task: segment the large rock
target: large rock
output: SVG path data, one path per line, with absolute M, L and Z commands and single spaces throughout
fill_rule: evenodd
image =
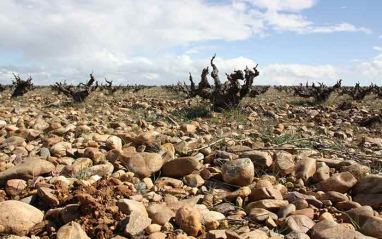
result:
M 272 157 L 269 152 L 259 151 L 254 150 L 252 151 L 248 151 L 240 153 L 240 157 L 247 158 L 251 159 L 254 164 L 261 167 L 269 167 L 271 166 L 273 161 Z
M 57 239 L 90 239 L 90 237 L 88 237 L 86 233 L 78 223 L 74 222 L 71 222 L 63 226 L 58 230 L 57 235 Z
M 371 169 L 367 166 L 365 166 L 355 162 L 351 163 L 353 164 L 347 165 L 342 165 L 341 168 L 341 172 L 349 172 L 353 174 L 357 179 L 357 180 L 361 180 L 363 178 L 369 173 Z M 344 162 L 343 164 L 345 164 Z
M 360 229 L 361 230 L 359 231 L 368 236 L 379 238 L 382 238 L 382 219 L 381 217 L 373 216 L 374 217 L 369 217 L 364 224 Z
M 289 215 L 302 215 L 306 216 L 311 219 L 313 220 L 315 215 L 314 210 L 311 208 L 305 208 L 303 209 L 297 210 L 290 213 Z
M 142 152 L 144 153 L 139 153 L 125 154 L 123 153 L 119 155 L 119 159 L 126 168 L 131 172 L 132 172 L 139 177 L 142 178 L 150 177 L 152 174 L 160 170 L 163 164 L 163 160 L 160 154 L 154 153 L 150 153 Z
M 345 211 L 360 207 L 362 206 L 358 203 L 353 201 L 345 201 L 343 202 L 339 202 L 335 204 L 335 206 L 338 210 L 343 211 Z
M 346 211 L 340 218 L 345 222 L 348 223 L 352 223 L 354 222 L 358 224 L 358 226 L 362 227 L 364 224 L 369 218 L 374 216 L 374 212 L 372 208 L 369 206 L 363 206 L 358 208 L 357 208 Z
M 6 190 L 7 194 L 13 197 L 20 194 L 27 186 L 27 184 L 25 180 L 19 179 L 10 179 L 12 180 L 8 180 L 6 184 Z
M 226 231 L 224 230 L 209 230 L 207 234 L 206 239 L 223 239 L 227 238 Z
M 360 181 L 357 183 L 353 189 L 353 193 L 354 195 L 359 194 L 382 194 L 382 174 L 377 174 L 379 175 L 373 174 L 365 177 Z
M 86 169 L 86 172 L 90 175 L 97 175 L 101 177 L 105 176 L 109 176 L 113 173 L 114 169 L 114 167 L 111 163 L 107 162 L 106 163 L 97 165 L 91 167 Z
M 362 144 L 367 147 L 376 147 L 380 149 L 382 149 L 382 138 L 374 138 L 367 136 L 365 136 L 362 140 Z
M 245 239 L 267 239 L 269 238 L 266 232 L 263 231 L 258 229 L 255 229 L 255 230 L 248 232 L 246 232 L 240 235 L 240 238 Z
M 213 194 L 214 200 L 225 200 L 223 199 L 230 201 L 236 200 L 238 197 L 245 198 L 250 195 L 251 191 L 251 189 L 247 186 L 239 188 L 239 189 L 232 192 L 228 191 L 220 192 L 214 195 Z M 208 195 L 205 196 L 208 197 Z
M 61 172 L 62 175 L 65 175 L 69 177 L 73 175 L 78 174 L 81 172 L 81 174 L 85 174 L 87 173 L 87 169 L 93 165 L 93 161 L 89 158 L 78 158 L 71 164 L 73 165 L 66 165 Z
M 172 210 L 176 212 L 181 208 L 186 206 L 189 207 L 195 207 L 198 202 L 203 198 L 203 195 L 199 195 L 190 198 L 178 201 L 170 200 L 170 202 L 166 201 L 168 207 Z
M 134 143 L 139 144 L 150 146 L 154 146 L 153 145 L 160 134 L 158 132 L 154 131 L 146 131 L 148 132 L 144 132 L 134 138 Z
M 329 177 L 330 179 L 330 170 L 329 166 L 327 166 L 324 162 L 320 162 L 316 164 L 317 168 L 317 169 L 313 177 L 314 182 L 318 182 L 317 183 L 328 179 Z
M 164 160 L 164 162 L 166 162 L 170 160 L 174 159 L 175 155 L 175 148 L 173 144 L 171 143 L 165 143 L 160 146 L 160 152 L 159 152 Z
M 253 208 L 249 210 L 248 215 L 249 219 L 250 217 L 251 222 L 252 220 L 259 223 L 260 222 L 262 222 L 268 219 L 269 217 L 273 219 L 273 220 L 277 220 L 278 219 L 277 215 L 265 209 L 259 208 Z
M 285 176 L 291 174 L 294 170 L 294 162 L 292 154 L 282 151 L 283 152 L 276 153 L 276 158 L 274 164 L 274 168 L 276 172 L 280 174 L 280 176 Z
M 316 159 L 307 157 L 305 158 L 303 158 L 298 161 L 295 167 L 295 170 L 296 178 L 306 180 L 312 177 L 316 171 Z
M 203 140 L 201 139 L 189 138 L 187 139 L 182 141 L 174 145 L 176 153 L 177 153 L 181 155 L 186 155 L 190 153 L 191 151 L 200 147 L 203 145 Z
M 58 206 L 60 202 L 59 201 L 57 197 L 54 193 L 54 190 L 50 188 L 46 187 L 39 187 L 37 193 L 38 196 L 48 205 L 52 208 Z
M 296 206 L 293 204 L 288 204 L 288 205 L 284 207 L 279 210 L 277 215 L 278 215 L 279 218 L 285 218 L 292 212 L 296 211 Z
M 27 145 L 26 144 L 23 138 L 18 136 L 12 136 L 8 138 L 1 142 L 1 148 L 13 146 L 14 147 L 23 146 Z
M 312 228 L 311 239 L 368 239 L 370 237 L 366 237 L 362 234 L 343 225 L 327 219 L 322 221 L 318 223 Z
M 298 232 L 291 231 L 291 232 L 286 235 L 285 234 L 285 239 L 310 239 L 310 238 L 307 234 Z M 276 238 L 278 239 L 280 238 L 276 236 Z
M 343 172 L 335 174 L 328 179 L 320 183 L 323 190 L 324 191 L 328 192 L 329 191 L 334 191 L 342 193 L 345 193 L 349 191 L 357 182 L 357 180 L 351 173 L 347 172 Z
M 68 204 L 60 211 L 60 215 L 62 220 L 65 224 L 75 220 L 81 217 L 82 216 L 81 213 L 80 205 L 78 204 Z
M 152 220 L 152 222 L 156 224 L 163 225 L 168 222 L 169 222 L 171 218 L 175 217 L 175 214 L 167 205 L 163 204 L 151 204 L 147 209 L 149 216 Z
M 148 216 L 148 214 L 144 205 L 140 202 L 128 199 L 120 199 L 117 203 L 117 205 L 120 211 L 125 214 L 129 214 L 128 215 L 135 211 L 136 211 L 143 215 Z
M 222 169 L 222 174 L 223 180 L 227 183 L 239 186 L 246 186 L 252 183 L 252 182 L 254 178 L 254 166 L 252 162 L 249 158 L 243 158 L 231 161 L 230 161 L 223 165 L 221 169 Z
M 177 179 L 175 179 L 167 177 L 161 177 L 155 181 L 155 186 L 159 187 L 160 188 L 170 187 L 175 188 L 181 188 L 183 186 L 183 182 L 181 180 Z
M 202 216 L 200 212 L 194 207 L 186 206 L 183 207 L 177 210 L 175 218 L 175 223 L 185 232 L 190 236 L 197 236 L 198 234 L 202 229 Z
M 148 216 L 146 209 L 142 203 L 132 200 L 126 199 L 122 199 L 117 202 L 118 209 L 123 213 L 130 215 L 129 218 L 128 224 L 126 225 L 125 232 L 127 235 L 134 236 L 143 232 L 145 228 L 151 224 L 151 220 Z
M 255 188 L 251 190 L 251 194 L 249 196 L 249 200 L 252 201 L 256 201 L 266 199 L 273 199 L 282 200 L 283 198 L 283 197 L 279 190 L 277 190 L 273 188 L 266 187 L 262 187 L 260 188 Z
M 181 130 L 185 133 L 195 133 L 196 131 L 196 126 L 192 124 L 182 124 L 181 126 Z
M 334 191 L 330 191 L 321 196 L 321 200 L 330 200 L 333 204 L 340 202 L 349 201 L 349 198 L 344 194 Z
M 71 149 L 72 147 L 71 143 L 67 142 L 59 142 L 52 146 L 50 149 L 51 154 L 58 157 L 63 156 L 65 156 L 68 149 Z
M 245 211 L 248 212 L 253 208 L 262 208 L 271 211 L 276 211 L 283 207 L 284 207 L 289 204 L 288 201 L 284 200 L 266 199 L 264 200 L 262 200 L 250 203 L 246 206 Z
M 285 195 L 284 196 L 284 200 L 286 200 L 292 203 L 298 200 L 302 199 L 306 200 L 309 204 L 311 204 L 316 207 L 320 209 L 323 203 L 316 198 L 315 196 L 303 194 L 298 192 L 290 192 Z
M 28 234 L 31 228 L 42 221 L 44 216 L 43 212 L 32 206 L 28 204 L 18 201 L 11 200 L 5 201 L 0 203 L 0 225 L 4 226 L 5 230 L 4 233 L 17 234 L 15 235 L 23 236 Z
M 285 223 L 286 223 L 286 227 L 291 231 L 302 233 L 307 233 L 315 224 L 315 222 L 307 216 L 305 215 L 292 215 L 288 217 L 287 216 Z
M 134 236 L 140 234 L 150 225 L 151 225 L 151 219 L 146 215 L 144 215 L 140 213 L 137 211 L 133 211 L 130 215 L 128 224 L 126 225 L 125 232 L 127 235 Z
M 95 164 L 97 164 L 101 162 L 105 161 L 105 154 L 104 154 L 97 148 L 91 147 L 87 147 L 84 152 L 84 155 L 82 156 L 90 158 Z
M 195 170 L 200 167 L 199 161 L 194 157 L 181 157 L 183 158 L 178 158 L 167 162 L 162 166 L 161 172 L 162 176 L 171 177 L 182 177 L 192 173 Z
M 223 214 L 219 212 L 214 211 L 210 211 L 206 209 L 204 210 L 200 210 L 200 211 L 202 215 L 202 219 L 204 223 L 219 221 L 224 220 L 225 218 L 224 214 Z
M 366 205 L 370 206 L 376 210 L 379 210 L 382 205 L 382 194 L 359 194 L 354 197 L 354 201 L 362 205 Z
M 183 181 L 185 184 L 186 185 L 192 187 L 198 187 L 202 186 L 205 182 L 203 178 L 198 174 L 191 174 L 184 177 Z
M 162 232 L 156 232 L 152 234 L 149 235 L 151 236 L 148 236 L 148 239 L 166 239 L 166 234 Z
M 24 163 L 20 164 L 19 164 L 0 173 L 0 185 L 4 185 L 8 179 L 22 179 L 26 180 L 35 178 L 43 174 L 51 173 L 55 168 L 55 166 L 51 163 L 45 160 L 44 160 L 37 158 L 29 159 L 27 159 Z
M 110 149 L 116 149 L 121 150 L 122 148 L 122 142 L 121 138 L 120 138 L 116 136 L 110 136 L 106 141 L 106 146 Z

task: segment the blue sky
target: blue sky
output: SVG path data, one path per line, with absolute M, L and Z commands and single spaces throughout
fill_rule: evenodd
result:
M 0 77 L 0 83 L 6 84 L 11 82 L 13 72 L 25 77 L 31 75 L 37 84 L 52 84 L 57 81 L 65 80 L 75 83 L 87 79 L 88 74 L 93 71 L 100 80 L 106 77 L 118 84 L 171 84 L 187 80 L 188 71 L 199 77 L 202 68 L 209 64 L 209 58 L 216 52 L 218 56 L 216 61 L 223 79 L 225 72 L 229 72 L 259 63 L 260 76 L 255 84 L 295 84 L 308 81 L 318 81 L 330 84 L 341 78 L 346 85 L 353 85 L 358 81 L 365 85 L 375 83 L 382 85 L 382 34 L 381 19 L 382 1 L 376 0 L 357 1 L 353 0 L 147 0 L 84 0 L 80 2 L 75 0 L 60 1 L 24 0 L 1 0 L 0 5 Z

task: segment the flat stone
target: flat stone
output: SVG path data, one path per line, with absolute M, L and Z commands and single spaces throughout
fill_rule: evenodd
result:
M 361 194 L 382 194 L 382 175 L 377 175 L 373 174 L 365 177 L 358 182 L 353 189 L 353 193 L 354 195 Z
M 71 222 L 63 226 L 58 230 L 57 235 L 57 239 L 90 239 L 90 237 L 88 237 L 86 233 L 78 223 L 74 222 Z
M 256 201 L 266 199 L 273 199 L 282 200 L 283 198 L 283 197 L 279 191 L 275 189 L 271 188 L 261 187 L 263 188 L 256 188 L 252 189 L 251 193 L 249 196 L 249 200 L 252 201 Z
M 346 239 L 368 239 L 364 235 L 359 232 L 350 229 L 346 227 L 331 220 L 324 220 L 314 225 L 316 226 L 313 226 L 311 235 L 311 239 Z
M 272 165 L 273 161 L 273 159 L 269 152 L 262 151 L 258 151 L 254 150 L 252 151 L 246 151 L 239 154 L 240 157 L 244 158 L 248 158 L 257 166 L 265 167 L 269 167 Z
M 42 222 L 44 215 L 40 210 L 28 204 L 22 202 L 11 200 L 7 200 L 9 201 L 0 202 L 0 225 L 5 227 L 4 233 L 8 233 L 17 235 L 22 236 L 27 235 L 32 227 L 41 222 Z
M 55 168 L 55 166 L 51 163 L 45 160 L 44 160 L 37 158 L 30 158 L 32 159 L 28 159 L 23 163 L 19 164 L 2 172 L 0 172 L 0 185 L 5 185 L 6 181 L 12 179 L 22 179 L 26 180 L 35 178 L 43 174 L 51 173 Z
M 287 217 L 285 222 L 289 230 L 301 233 L 307 233 L 315 224 L 313 220 L 308 217 L 304 215 L 293 215 Z
M 273 220 L 277 220 L 278 219 L 277 215 L 265 209 L 259 208 L 251 208 L 248 213 L 248 217 L 252 220 L 256 221 L 257 222 L 262 222 L 269 218 L 269 217 L 273 219 Z
M 262 200 L 250 203 L 246 206 L 245 211 L 248 212 L 253 208 L 262 208 L 271 211 L 276 211 L 283 207 L 284 207 L 289 204 L 288 201 L 284 200 L 266 199 L 264 200 Z
M 166 177 L 172 177 L 176 178 L 185 176 L 192 173 L 192 172 L 200 167 L 199 161 L 194 157 L 181 157 L 183 158 L 179 158 L 172 160 L 169 161 L 164 164 L 161 170 L 162 175 Z
M 54 190 L 47 187 L 39 187 L 37 193 L 38 196 L 46 203 L 52 208 L 58 206 L 60 202 L 59 201 L 57 197 L 54 193 L 55 192 Z
M 306 180 L 310 178 L 315 174 L 316 170 L 316 159 L 307 157 L 299 160 L 296 165 L 295 170 L 296 178 Z
M 357 182 L 357 180 L 351 173 L 347 172 L 343 172 L 341 173 L 335 174 L 328 179 L 324 181 L 323 180 L 320 184 L 323 190 L 327 192 L 330 191 L 334 191 L 342 193 L 345 193 L 349 191 Z
M 382 194 L 359 194 L 354 197 L 354 201 L 364 206 L 371 206 L 373 209 L 378 210 L 381 208 L 382 204 Z

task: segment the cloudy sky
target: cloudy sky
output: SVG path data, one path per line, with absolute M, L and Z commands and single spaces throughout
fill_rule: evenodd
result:
M 376 0 L 178 0 L 0 0 L 0 84 L 10 84 L 13 72 L 23 77 L 32 76 L 36 84 L 49 84 L 64 80 L 75 83 L 88 78 L 89 73 L 93 72 L 98 79 L 108 78 L 118 84 L 171 84 L 188 79 L 188 72 L 192 72 L 195 78 L 199 78 L 201 69 L 209 64 L 209 58 L 217 52 L 216 62 L 223 78 L 225 73 L 258 63 L 261 74 L 257 79 L 256 84 L 295 84 L 308 81 L 316 81 L 332 83 L 341 77 L 346 85 L 352 85 L 358 81 L 365 85 L 372 82 L 382 85 L 382 19 L 380 12 L 382 8 L 382 1 Z

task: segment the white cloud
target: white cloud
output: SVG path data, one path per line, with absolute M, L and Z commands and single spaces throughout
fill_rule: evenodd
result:
M 365 61 L 359 64 L 356 68 L 357 71 L 362 75 L 371 79 L 378 79 L 381 77 L 382 73 L 382 57 L 377 57 L 373 59 L 368 61 Z
M 328 65 L 314 66 L 294 64 L 272 64 L 264 67 L 264 73 L 261 75 L 270 82 L 273 82 L 268 84 L 296 85 L 300 83 L 305 83 L 306 81 L 313 82 L 320 82 L 329 83 L 334 82 L 339 79 L 337 72 L 334 66 Z
M 369 34 L 372 32 L 371 29 L 363 27 L 357 27 L 351 24 L 347 23 L 341 23 L 341 24 L 329 26 L 313 27 L 312 29 L 308 29 L 308 32 L 317 33 L 324 33 L 343 32 L 363 32 Z
M 153 85 L 168 84 L 174 84 L 179 81 L 188 83 L 188 72 L 192 73 L 196 81 L 200 80 L 201 69 L 209 65 L 211 59 L 193 59 L 187 55 L 181 56 L 169 56 L 152 59 L 142 57 L 130 59 L 118 59 L 115 65 L 109 65 L 107 69 L 103 71 L 95 70 L 94 74 L 98 80 L 103 80 L 106 76 L 109 80 L 113 80 L 116 85 L 121 84 L 149 84 Z M 337 73 L 334 67 L 329 65 L 315 66 L 292 64 L 269 64 L 271 65 L 259 66 L 260 73 L 260 77 L 255 80 L 255 84 L 267 85 L 268 84 L 289 84 L 287 85 L 297 84 L 309 80 L 310 82 L 317 81 L 328 83 L 332 82 L 338 79 Z M 83 73 L 82 68 L 68 69 L 64 71 L 53 68 L 49 74 L 42 74 L 43 69 L 36 69 L 26 68 L 16 72 L 25 77 L 31 75 L 40 82 L 47 84 L 51 84 L 53 79 L 60 81 L 67 79 L 69 83 L 77 84 L 81 80 L 87 79 L 89 73 Z M 218 67 L 221 80 L 226 80 L 225 73 L 230 73 L 234 70 L 243 70 L 246 66 L 253 67 L 257 64 L 251 59 L 241 57 L 226 59 L 218 57 L 215 59 L 215 63 Z M 0 69 L 0 80 L 7 81 L 12 78 L 12 72 L 16 69 L 8 68 Z
M 358 27 L 349 23 L 344 23 L 332 25 L 322 26 L 317 25 L 307 19 L 308 18 L 300 13 L 303 10 L 312 8 L 318 2 L 315 0 L 238 0 L 247 3 L 265 10 L 265 12 L 258 11 L 257 15 L 267 23 L 267 26 L 281 32 L 288 31 L 294 32 L 302 34 L 321 33 L 346 32 L 362 32 L 370 34 L 371 30 L 365 27 Z
M 297 14 L 286 14 L 275 12 L 268 12 L 264 14 L 265 18 L 269 24 L 274 26 L 275 30 L 280 31 L 292 31 L 301 33 L 305 32 L 305 30 L 313 24 L 313 23 L 307 20 L 304 16 Z
M 255 17 L 239 9 L 233 8 L 231 4 L 221 5 L 209 5 L 201 0 L 168 0 L 164 1 L 150 0 L 132 0 L 128 1 L 122 0 L 107 1 L 99 0 L 89 0 L 79 1 L 71 0 L 65 1 L 53 0 L 49 1 L 31 0 L 18 1 L 4 0 L 0 2 L 0 32 L 5 33 L 0 35 L 0 49 L 21 49 L 26 57 L 37 58 L 44 58 L 85 54 L 89 56 L 90 54 L 103 49 L 116 53 L 116 52 L 131 53 L 134 47 L 144 47 L 146 51 L 192 42 L 211 40 L 226 40 L 230 41 L 247 39 L 255 34 L 263 31 L 262 20 Z
M 284 11 L 297 12 L 302 11 L 302 10 L 311 8 L 315 5 L 317 1 L 315 0 L 242 0 L 243 2 L 247 2 L 254 5 L 255 6 L 272 11 Z
M 376 46 L 372 48 L 380 53 L 372 59 L 364 61 L 361 61 L 356 67 L 356 71 L 363 76 L 368 78 L 371 79 L 378 79 L 379 82 L 382 74 L 382 47 Z
M 202 0 L 116 0 L 112 1 L 94 0 L 77 1 L 73 0 L 62 1 L 58 0 L 43 1 L 39 0 L 24 0 L 20 1 L 4 0 L 0 3 L 0 37 L 0 49 L 21 51 L 26 58 L 51 61 L 54 57 L 90 57 L 93 53 L 106 50 L 115 54 L 131 55 L 136 52 L 144 51 L 148 52 L 176 45 L 182 45 L 192 42 L 215 40 L 224 40 L 231 41 L 244 40 L 257 35 L 265 35 L 268 27 L 281 31 L 293 31 L 303 33 L 325 33 L 337 31 L 358 31 L 369 32 L 367 28 L 359 28 L 347 23 L 331 26 L 317 27 L 303 15 L 291 13 L 314 7 L 316 0 L 235 0 L 214 6 Z M 264 13 L 255 8 L 267 9 Z M 250 8 L 243 3 L 250 4 Z
M 219 47 L 211 45 L 206 45 L 208 46 L 201 46 L 193 47 L 189 49 L 184 53 L 187 55 L 192 55 L 200 53 L 207 50 L 209 51 L 213 50 L 211 51 L 216 51 L 220 48 Z
M 48 84 L 66 79 L 71 82 L 87 79 L 89 73 L 93 70 L 99 79 L 107 78 L 119 83 L 167 84 L 186 79 L 189 71 L 199 76 L 200 70 L 209 63 L 209 59 L 193 59 L 189 56 L 205 51 L 215 50 L 211 44 L 212 40 L 241 41 L 256 36 L 264 36 L 275 30 L 280 32 L 289 31 L 303 34 L 341 32 L 370 32 L 367 28 L 359 27 L 346 23 L 335 25 L 319 26 L 303 15 L 302 11 L 314 7 L 317 0 L 234 0 L 212 5 L 204 0 L 115 0 L 111 1 L 97 0 L 67 1 L 55 0 L 46 1 L 38 0 L 1 0 L 0 8 L 0 50 L 21 52 L 23 58 L 19 66 L 0 66 L 0 82 L 9 83 L 13 72 L 18 72 L 25 76 L 32 75 L 38 84 Z M 275 64 L 263 67 L 264 80 L 269 79 L 271 84 L 279 82 L 291 82 L 295 83 L 306 80 L 305 78 L 319 79 L 324 78 L 333 79 L 336 73 L 334 69 L 326 66 L 284 65 Z M 255 64 L 253 60 L 239 57 L 228 59 L 217 58 L 223 79 L 223 73 Z M 185 52 L 180 52 L 178 56 L 163 54 L 167 49 L 180 46 L 186 48 Z M 204 45 L 190 48 L 195 41 Z M 23 63 L 29 67 L 22 67 Z

